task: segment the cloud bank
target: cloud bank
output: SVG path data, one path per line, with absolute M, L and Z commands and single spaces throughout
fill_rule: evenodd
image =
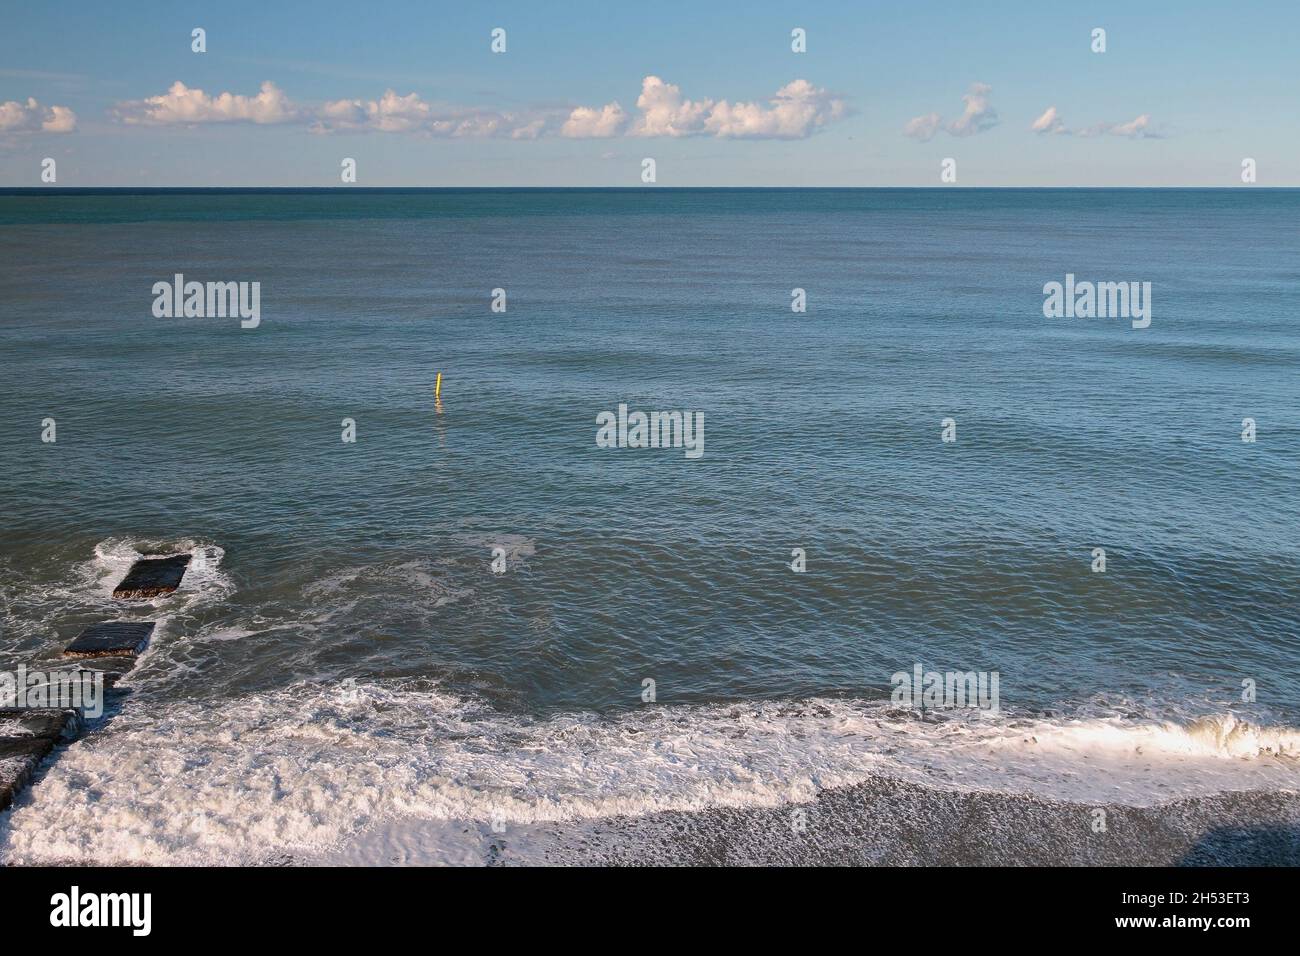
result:
M 637 136 L 669 136 L 710 135 L 722 138 L 752 138 L 803 139 L 847 114 L 847 106 L 844 100 L 802 79 L 796 79 L 778 90 L 767 103 L 715 101 L 708 99 L 693 101 L 684 98 L 676 85 L 667 83 L 656 76 L 646 76 L 643 81 L 641 93 L 636 103 L 642 114 L 633 123 L 630 133 Z
M 273 124 L 291 122 L 300 116 L 299 110 L 273 82 L 264 82 L 259 93 L 253 97 L 225 92 L 214 97 L 197 88 L 190 88 L 178 80 L 163 94 L 142 100 L 119 103 L 112 112 L 121 121 L 128 124 L 157 125 L 194 125 L 203 123 L 250 122 L 257 124 Z
M 43 107 L 37 100 L 29 97 L 25 103 L 17 101 L 8 101 L 0 103 L 0 133 L 11 132 L 30 132 L 67 133 L 75 130 L 77 120 L 74 111 L 67 107 L 58 105 Z
M 764 103 L 685 98 L 679 87 L 650 74 L 643 79 L 635 113 L 629 113 L 616 101 L 599 106 L 512 112 L 429 103 L 413 92 L 402 96 L 390 88 L 378 99 L 343 99 L 312 106 L 293 103 L 275 84 L 267 80 L 255 97 L 227 92 L 212 96 L 177 80 L 166 93 L 140 100 L 119 102 L 111 112 L 125 124 L 152 126 L 193 126 L 212 123 L 299 124 L 319 133 L 370 131 L 448 137 L 535 139 L 547 135 L 576 138 L 713 136 L 717 138 L 756 139 L 802 139 L 849 114 L 845 100 L 800 78 L 788 83 Z
M 401 96 L 390 88 L 378 100 L 339 100 L 325 103 L 313 116 L 312 130 L 318 132 L 353 131 L 371 131 L 389 133 L 420 133 L 440 137 L 489 137 L 507 134 L 520 138 L 532 138 L 529 129 L 537 129 L 535 121 L 507 114 L 484 110 L 439 107 L 422 100 L 416 92 Z

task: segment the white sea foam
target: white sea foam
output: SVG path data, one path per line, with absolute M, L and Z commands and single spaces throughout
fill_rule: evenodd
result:
M 28 568 L 20 573 L 6 566 L 0 568 L 0 589 L 3 593 L 0 622 L 7 639 L 0 651 L 0 663 L 29 662 L 31 655 L 49 652 L 55 637 L 51 622 L 107 617 L 113 619 L 146 619 L 156 623 L 150 650 L 179 629 L 171 626 L 179 619 L 225 603 L 235 590 L 234 582 L 221 568 L 225 550 L 216 544 L 192 539 L 161 541 L 110 538 L 98 543 L 87 558 L 65 565 L 52 575 L 31 574 Z M 204 552 L 204 568 L 192 562 L 176 592 L 146 600 L 118 601 L 111 594 L 137 559 L 188 552 L 195 555 Z
M 308 858 L 403 821 L 463 822 L 473 829 L 495 820 L 527 825 L 718 807 L 767 807 L 812 800 L 819 791 L 887 774 L 938 787 L 1023 791 L 1064 799 L 1147 805 L 1183 796 L 1241 789 L 1300 789 L 1296 730 L 1259 728 L 1226 716 L 1188 724 L 1116 718 L 923 720 L 872 702 L 823 700 L 698 707 L 654 706 L 611 719 L 580 713 L 538 720 L 500 713 L 427 684 L 298 685 L 277 692 L 218 702 L 130 701 L 112 722 L 68 747 L 0 829 L 0 860 L 172 863 L 251 862 L 291 855 Z
M 1206 715 L 1183 725 L 1169 721 L 1136 722 L 1113 718 L 1055 723 L 1039 722 L 1031 726 L 1030 733 L 1038 749 L 1073 755 L 1121 755 L 1181 758 L 1186 757 L 1215 758 L 1225 760 L 1237 758 L 1300 757 L 1300 731 L 1291 728 L 1261 727 L 1231 715 Z M 1023 744 L 1022 731 L 1014 737 L 995 738 L 998 744 L 1016 746 Z
M 176 592 L 140 602 L 159 609 L 190 610 L 218 603 L 228 598 L 235 588 L 232 580 L 219 568 L 226 552 L 219 545 L 188 538 L 169 541 L 145 541 L 110 537 L 95 546 L 93 557 L 75 567 L 71 595 L 111 601 L 113 590 L 126 574 L 134 562 L 140 559 L 186 553 L 191 553 L 192 559 Z

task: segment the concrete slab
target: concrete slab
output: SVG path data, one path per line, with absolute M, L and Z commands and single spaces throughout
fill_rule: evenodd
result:
M 83 658 L 121 656 L 134 658 L 145 650 L 155 626 L 154 622 L 106 622 L 86 628 L 63 652 L 63 657 Z
M 106 701 L 120 679 L 133 668 L 136 659 L 124 657 L 97 657 L 86 659 L 78 659 L 75 664 L 50 665 L 33 677 L 29 674 L 26 684 L 23 705 L 29 708 L 96 710 L 98 704 Z M 98 699 L 95 684 L 97 676 L 101 682 L 102 701 Z M 100 716 L 96 711 L 91 716 Z
M 0 739 L 31 736 L 56 739 L 67 729 L 75 729 L 76 715 L 70 711 L 58 709 L 30 709 L 8 708 L 0 710 Z
M 114 598 L 145 599 L 174 592 L 181 582 L 191 559 L 190 553 L 159 558 L 141 559 L 135 562 L 124 579 L 113 592 Z
M 134 667 L 136 661 L 135 657 L 104 656 L 100 657 L 78 659 L 74 669 L 75 673 L 93 675 L 97 673 L 102 675 L 105 692 L 113 689 L 117 682 Z
M 7 709 L 0 711 L 0 811 L 7 809 L 18 794 L 28 783 L 44 759 L 51 753 L 65 729 L 75 728 L 77 719 L 74 712 L 59 710 L 23 710 Z

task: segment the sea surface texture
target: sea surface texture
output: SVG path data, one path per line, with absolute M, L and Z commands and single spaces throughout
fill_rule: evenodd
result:
M 0 822 L 0 862 L 494 862 L 602 859 L 763 860 L 834 862 L 811 813 L 829 793 L 872 795 L 844 805 L 898 820 L 959 798 L 1058 808 L 1042 861 L 1102 859 L 1106 845 L 1086 814 L 1100 806 L 1160 828 L 1160 809 L 1225 798 L 1263 828 L 1294 809 L 1300 773 L 1300 190 L 644 190 L 0 191 L 0 494 L 2 505 L 0 672 L 49 661 L 86 626 L 106 620 L 158 621 L 153 641 L 105 719 L 59 755 Z M 238 317 L 155 318 L 153 285 L 185 281 L 260 282 L 260 326 L 242 329 Z M 893 674 L 923 671 L 998 674 L 998 712 L 906 707 L 891 701 Z M 704 449 L 597 447 L 597 417 L 628 410 L 702 412 Z M 1044 317 L 1044 286 L 1076 281 L 1151 283 L 1151 319 Z M 183 552 L 197 556 L 176 594 L 130 604 L 110 597 L 135 557 Z M 867 826 L 885 862 L 963 862 L 926 852 L 916 831 Z M 1204 842 L 1214 814 L 1169 843 L 1171 859 Z M 700 859 L 701 832 L 726 835 L 732 850 Z

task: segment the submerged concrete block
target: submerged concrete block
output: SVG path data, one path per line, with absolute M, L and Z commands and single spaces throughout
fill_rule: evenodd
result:
M 116 656 L 135 657 L 145 650 L 155 626 L 154 622 L 106 622 L 86 628 L 63 652 L 63 656 L 79 658 Z
M 161 558 L 150 558 L 137 560 L 113 593 L 114 598 L 149 598 L 174 592 L 181 582 L 191 559 L 189 553 Z
M 66 729 L 69 733 L 76 728 L 78 721 L 77 715 L 71 711 L 47 709 L 0 709 L 0 811 L 7 809 L 16 795 L 25 787 L 42 762 L 54 748 Z
M 118 681 L 135 666 L 135 657 L 106 656 L 82 659 L 77 669 L 77 673 L 87 675 L 100 674 L 103 679 L 103 685 L 106 692 L 114 689 Z
M 75 666 L 48 670 L 35 679 L 29 677 L 25 692 L 26 706 L 32 708 L 58 708 L 73 709 L 78 712 L 94 706 L 94 699 L 88 695 L 94 694 L 94 684 L 97 677 L 101 680 L 105 701 L 120 679 L 134 667 L 137 658 L 120 656 L 100 656 L 78 659 Z
M 66 731 L 76 730 L 78 716 L 72 711 L 60 709 L 42 709 L 6 708 L 0 710 L 0 739 L 16 737 L 37 737 L 57 739 Z
M 48 738 L 23 737 L 19 738 L 0 738 L 0 812 L 8 808 L 17 794 L 25 787 L 40 764 L 53 749 L 56 741 Z

